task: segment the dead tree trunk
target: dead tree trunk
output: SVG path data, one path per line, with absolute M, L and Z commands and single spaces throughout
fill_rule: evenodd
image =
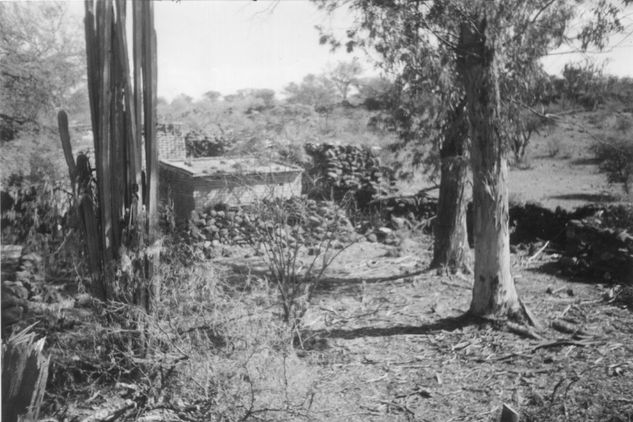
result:
M 485 14 L 462 24 L 460 30 L 458 69 L 466 93 L 466 107 L 470 125 L 470 134 L 471 146 L 470 150 L 473 179 L 473 192 L 475 260 L 473 295 L 470 310 L 474 315 L 490 317 L 506 317 L 519 311 L 520 307 L 510 267 L 509 220 L 507 179 L 508 170 L 499 129 L 499 90 L 496 69 L 494 42 L 488 37 Z
M 37 421 L 44 394 L 47 380 L 50 357 L 44 357 L 42 353 L 45 338 L 35 341 L 35 334 L 24 331 L 12 336 L 2 348 L 2 421 L 9 422 L 16 422 L 20 420 Z
M 470 274 L 470 249 L 468 244 L 466 215 L 467 205 L 466 187 L 468 183 L 468 163 L 466 151 L 466 141 L 468 134 L 468 128 L 463 103 L 451 111 L 446 125 L 444 139 L 440 152 L 441 166 L 441 176 L 437 217 L 436 223 L 434 227 L 434 253 L 431 268 L 446 268 L 453 273 L 460 271 Z

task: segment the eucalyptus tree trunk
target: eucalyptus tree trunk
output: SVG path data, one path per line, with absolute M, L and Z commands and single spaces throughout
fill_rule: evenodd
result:
M 473 177 L 473 214 L 475 256 L 473 293 L 470 311 L 475 315 L 489 317 L 510 317 L 519 311 L 520 306 L 510 268 L 508 191 L 507 184 L 508 169 L 499 128 L 499 90 L 495 59 L 495 49 L 493 41 L 489 36 L 485 14 L 474 20 L 462 23 L 458 49 L 458 72 L 463 82 L 466 98 L 466 108 L 470 126 L 470 152 Z
M 468 160 L 466 152 L 468 132 L 468 127 L 463 102 L 450 112 L 445 131 L 444 140 L 440 151 L 441 167 L 441 176 L 437 217 L 436 223 L 434 227 L 434 248 L 432 268 L 445 268 L 452 273 L 460 272 L 471 273 L 469 243 L 468 245 L 466 215 L 467 203 L 466 187 L 468 183 Z

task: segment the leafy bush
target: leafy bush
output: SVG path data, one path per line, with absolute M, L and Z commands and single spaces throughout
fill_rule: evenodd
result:
M 225 135 L 222 133 L 210 135 L 199 131 L 190 131 L 185 137 L 186 156 L 195 158 L 202 157 L 210 157 L 223 156 L 234 142 L 234 139 L 227 139 Z
M 62 189 L 61 184 L 47 178 L 35 179 L 14 176 L 10 180 L 3 197 L 2 226 L 2 243 L 30 244 L 59 238 L 63 228 L 66 224 L 66 214 L 69 203 L 67 195 Z
M 2 179 L 2 243 L 28 243 L 33 247 L 42 242 L 47 243 L 62 234 L 63 229 L 67 228 L 67 212 L 70 206 L 69 183 L 67 174 L 62 173 L 65 166 L 61 149 L 52 139 L 53 136 L 22 134 L 20 139 L 3 143 L 0 148 L 0 164 L 3 170 Z
M 534 134 L 539 134 L 548 129 L 553 124 L 552 120 L 532 112 L 523 110 L 514 121 L 508 124 L 508 135 L 510 147 L 514 157 L 515 164 L 525 163 L 527 148 Z
M 631 184 L 633 181 L 633 141 L 629 138 L 623 138 L 609 137 L 606 141 L 597 143 L 592 147 L 597 158 L 601 161 L 600 166 L 600 170 L 606 174 L 609 183 L 621 183 L 625 192 L 628 194 L 631 192 Z
M 590 110 L 594 109 L 598 106 L 612 102 L 618 102 L 626 106 L 633 102 L 633 79 L 626 77 L 620 77 L 604 74 L 602 68 L 591 62 L 576 64 L 568 64 L 564 67 L 562 77 L 551 76 L 549 81 L 543 88 L 543 100 L 544 104 L 558 103 L 563 106 L 563 109 L 576 107 L 580 106 Z
M 564 81 L 564 93 L 567 98 L 572 100 L 587 109 L 594 109 L 599 105 L 605 103 L 606 89 L 606 80 L 603 76 L 601 68 L 592 63 L 588 62 L 580 65 L 570 64 L 565 65 L 562 73 Z

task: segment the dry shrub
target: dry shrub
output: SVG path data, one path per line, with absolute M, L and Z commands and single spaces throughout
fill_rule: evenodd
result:
M 269 270 L 269 277 L 276 287 L 279 295 L 279 302 L 283 310 L 282 318 L 294 329 L 304 314 L 311 296 L 327 269 L 341 252 L 352 243 L 353 228 L 346 216 L 344 208 L 333 203 L 320 203 L 304 198 L 294 198 L 290 200 L 271 198 L 256 203 L 247 226 L 242 228 L 244 237 L 256 252 L 262 251 Z M 321 207 L 321 215 L 316 209 Z
M 621 184 L 625 192 L 629 194 L 631 190 L 631 183 L 633 183 L 633 142 L 627 137 L 610 137 L 605 141 L 596 143 L 593 147 L 594 152 L 596 156 L 600 161 L 600 170 L 607 175 L 608 182 Z
M 119 382 L 133 382 L 140 375 L 142 368 L 134 360 L 141 355 L 141 334 L 136 323 L 142 317 L 138 310 L 131 306 L 119 303 L 106 304 L 85 299 L 88 295 L 84 295 L 82 306 L 66 310 L 56 321 L 53 315 L 42 318 L 36 329 L 46 331 L 41 334 L 47 335 L 48 351 L 52 357 L 45 400 L 45 413 L 57 416 L 66 413 L 80 401 L 96 395 L 98 391 L 105 389 Z
M 561 142 L 560 138 L 556 137 L 552 137 L 550 136 L 547 141 L 546 148 L 548 157 L 552 158 L 557 157 L 561 150 Z
M 173 255 L 158 271 L 162 281 L 162 290 L 153 315 L 148 315 L 137 307 L 116 303 L 105 304 L 90 300 L 91 306 L 72 310 L 76 317 L 66 331 L 48 334 L 53 365 L 47 391 L 45 414 L 57 416 L 85 416 L 94 414 L 95 410 L 124 399 L 131 403 L 127 416 L 139 417 L 151 415 L 182 420 L 236 421 L 259 417 L 277 420 L 294 420 L 308 414 L 316 380 L 313 371 L 296 356 L 292 348 L 291 333 L 273 312 L 276 302 L 265 280 L 247 277 L 232 284 L 225 282 L 226 275 L 211 264 Z M 188 253 L 185 248 L 171 251 L 175 255 Z
M 633 120 L 628 114 L 622 113 L 610 113 L 607 115 L 603 116 L 606 128 L 606 135 L 603 140 L 597 140 L 593 146 L 592 149 L 596 157 L 600 162 L 600 171 L 606 174 L 609 183 L 618 184 L 622 184 L 624 191 L 628 194 L 631 190 L 631 183 L 633 183 L 633 140 L 632 142 L 633 134 L 631 130 L 633 126 Z
M 249 277 L 233 286 L 223 282 L 224 275 L 210 264 L 200 264 L 192 268 L 170 267 L 164 279 L 162 300 L 155 320 L 150 327 L 152 337 L 166 353 L 174 353 L 181 358 L 168 379 L 164 380 L 165 389 L 162 395 L 165 404 L 184 419 L 197 420 L 244 420 L 251 415 L 275 415 L 276 421 L 307 412 L 307 406 L 315 380 L 311 370 L 294 355 L 291 344 L 291 338 L 286 326 L 279 321 L 272 311 L 275 306 L 269 287 L 264 281 Z

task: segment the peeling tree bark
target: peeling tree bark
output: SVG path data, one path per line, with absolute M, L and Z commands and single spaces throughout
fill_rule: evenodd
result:
M 488 36 L 485 15 L 461 24 L 458 51 L 458 72 L 464 84 L 467 114 L 470 122 L 471 162 L 473 177 L 473 191 L 475 260 L 473 293 L 470 311 L 475 315 L 487 317 L 504 317 L 511 316 L 519 312 L 520 306 L 510 268 L 508 191 L 507 184 L 508 169 L 498 125 L 499 119 L 499 92 L 496 68 L 494 44 Z
M 441 175 L 437 219 L 434 229 L 434 254 L 431 268 L 445 268 L 454 273 L 458 272 L 471 273 L 469 243 L 468 245 L 466 216 L 467 204 L 466 187 L 468 183 L 468 161 L 466 152 L 468 131 L 468 127 L 463 104 L 459 104 L 450 114 L 446 127 L 444 141 L 440 152 L 441 166 Z

